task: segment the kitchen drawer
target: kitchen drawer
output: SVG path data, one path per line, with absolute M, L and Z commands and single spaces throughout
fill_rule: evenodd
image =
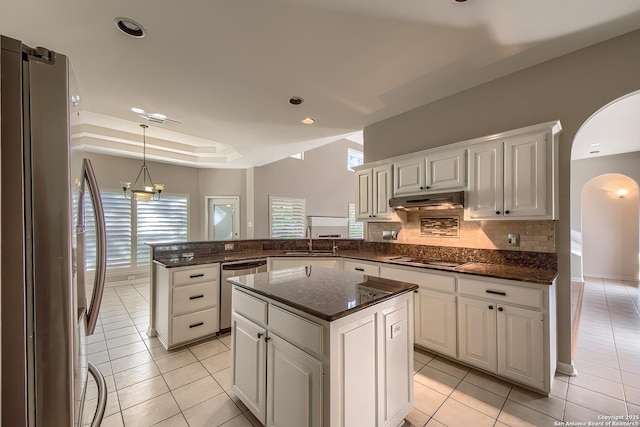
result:
M 460 278 L 459 283 L 459 294 L 466 295 L 488 299 L 493 301 L 519 305 L 535 308 L 544 308 L 544 291 L 541 289 L 523 286 L 513 285 L 498 282 Z
M 266 302 L 251 296 L 234 288 L 232 294 L 232 301 L 233 311 L 240 314 L 246 318 L 258 323 L 263 326 L 267 326 L 267 304 Z
M 212 308 L 192 313 L 186 314 L 179 316 L 173 317 L 173 334 L 172 345 L 193 341 L 213 334 L 218 331 L 218 312 L 217 308 Z
M 207 265 L 176 269 L 172 274 L 172 282 L 174 286 L 178 285 L 191 284 L 205 282 L 213 282 L 219 280 L 219 264 Z
M 273 305 L 269 305 L 269 329 L 273 331 L 283 338 L 295 345 L 304 349 L 309 350 L 319 355 L 322 355 L 323 347 L 323 327 L 317 324 Z
M 383 266 L 381 267 L 380 277 L 395 280 L 402 281 L 419 285 L 421 289 L 427 289 L 450 293 L 454 293 L 456 289 L 456 277 L 452 275 L 439 274 L 435 274 L 424 271 L 420 271 L 420 269 L 406 269 Z
M 217 305 L 217 294 L 218 282 L 210 282 L 208 283 L 202 283 L 177 287 L 173 289 L 173 315 L 178 315 L 199 310 Z
M 380 277 L 380 268 L 378 265 L 355 261 L 345 260 L 343 263 L 343 270 L 346 271 L 365 274 L 371 276 Z

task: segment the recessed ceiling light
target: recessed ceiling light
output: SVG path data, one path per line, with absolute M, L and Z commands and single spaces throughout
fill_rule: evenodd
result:
M 305 100 L 301 97 L 297 96 L 294 96 L 289 99 L 289 103 L 296 106 L 301 105 L 304 101 Z
M 123 17 L 118 17 L 114 19 L 115 25 L 120 31 L 129 36 L 136 38 L 143 38 L 146 34 L 146 32 L 142 25 L 131 19 Z
M 309 117 L 306 118 L 301 121 L 301 122 L 305 124 L 312 124 L 316 121 L 313 118 Z
M 133 112 L 137 114 L 144 114 L 145 112 L 145 110 L 135 107 L 132 107 L 131 110 Z
M 592 147 L 596 147 L 601 145 L 601 143 L 593 143 L 588 146 Z

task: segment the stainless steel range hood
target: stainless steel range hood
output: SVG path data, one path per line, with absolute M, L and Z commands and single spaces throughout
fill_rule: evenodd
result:
M 418 195 L 393 198 L 389 199 L 389 206 L 394 209 L 398 210 L 413 211 L 418 210 L 441 209 L 458 209 L 463 208 L 464 202 L 464 191 L 459 191 L 457 192 L 451 192 L 426 195 Z

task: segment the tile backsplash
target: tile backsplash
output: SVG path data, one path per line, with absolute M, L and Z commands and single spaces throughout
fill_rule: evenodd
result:
M 382 242 L 383 231 L 398 231 L 397 240 L 393 240 L 394 243 L 489 249 L 503 249 L 513 251 L 556 253 L 555 234 L 555 221 L 529 221 L 507 220 L 463 221 L 464 213 L 462 209 L 450 210 L 415 211 L 399 214 L 400 222 L 373 222 L 368 224 L 366 240 L 374 242 Z M 450 231 L 447 237 L 440 237 L 432 233 L 425 233 L 424 224 L 439 224 Z M 507 236 L 511 233 L 520 234 L 519 246 L 509 246 Z M 452 221 L 447 218 L 459 217 L 459 221 Z M 458 237 L 448 237 L 456 231 Z M 457 226 L 457 230 L 452 229 Z

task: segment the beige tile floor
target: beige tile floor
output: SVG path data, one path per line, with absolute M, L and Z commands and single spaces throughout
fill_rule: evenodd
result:
M 427 352 L 415 351 L 415 405 L 404 426 L 497 426 L 560 426 L 560 421 L 597 422 L 604 416 L 640 415 L 640 294 L 637 283 L 592 279 L 586 282 L 575 360 L 579 375 L 575 377 L 556 375 L 551 396 L 542 396 Z M 169 352 L 165 351 L 157 339 L 146 337 L 148 318 L 148 285 L 126 285 L 107 289 L 101 310 L 100 323 L 90 341 L 88 358 L 98 365 L 105 376 L 109 392 L 106 414 L 102 426 L 203 426 L 261 426 L 230 389 L 230 362 L 229 335 Z M 90 383 L 87 393 L 87 408 L 94 408 L 97 394 L 95 384 Z

